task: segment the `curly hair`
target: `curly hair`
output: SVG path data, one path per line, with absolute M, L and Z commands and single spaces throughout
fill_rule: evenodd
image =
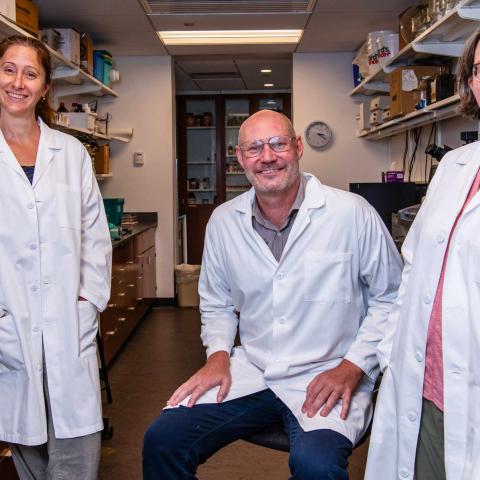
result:
M 30 47 L 36 51 L 39 63 L 41 64 L 45 72 L 45 85 L 50 85 L 52 80 L 52 66 L 49 51 L 42 42 L 32 37 L 26 37 L 18 35 L 13 35 L 0 42 L 0 59 L 11 46 L 19 46 Z M 35 114 L 37 118 L 40 117 L 48 126 L 52 126 L 55 114 L 49 103 L 49 90 L 40 100 L 35 107 Z
M 460 103 L 458 111 L 465 116 L 475 119 L 480 119 L 480 108 L 476 99 L 468 83 L 472 76 L 472 70 L 474 63 L 475 52 L 477 45 L 480 40 L 480 30 L 478 30 L 470 36 L 465 45 L 463 53 L 458 62 L 456 72 L 456 79 L 458 90 L 460 97 Z

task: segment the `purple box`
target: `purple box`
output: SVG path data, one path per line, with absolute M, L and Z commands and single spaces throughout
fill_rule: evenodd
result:
M 404 181 L 404 175 L 403 171 L 388 171 L 383 173 L 385 174 L 383 175 L 384 179 L 383 181 L 389 183 L 403 183 Z

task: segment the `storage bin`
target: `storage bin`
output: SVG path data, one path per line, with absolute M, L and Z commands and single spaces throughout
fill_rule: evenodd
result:
M 124 204 L 124 198 L 104 198 L 103 200 L 107 218 L 108 222 L 117 226 L 120 226 L 122 221 Z
M 101 81 L 103 83 L 108 86 L 110 85 L 110 71 L 112 67 L 112 58 L 111 54 L 107 51 L 103 50 L 94 50 L 93 56 L 94 66 L 94 77 Z
M 178 297 L 178 303 L 180 307 L 198 307 L 200 302 L 198 291 L 198 283 L 200 272 L 200 265 L 179 264 L 175 268 L 176 289 Z

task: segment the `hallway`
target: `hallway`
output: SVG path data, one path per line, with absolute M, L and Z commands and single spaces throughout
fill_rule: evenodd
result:
M 200 325 L 198 309 L 159 308 L 151 311 L 114 362 L 109 371 L 113 400 L 111 405 L 104 404 L 104 415 L 108 417 L 114 429 L 113 439 L 103 441 L 99 480 L 141 480 L 141 449 L 143 433 L 149 424 L 159 413 L 172 392 L 205 362 L 205 353 L 199 337 Z M 257 480 L 288 479 L 288 454 L 279 452 L 238 441 L 219 452 L 198 469 L 199 480 Z M 367 444 L 355 451 L 350 460 L 350 480 L 362 480 Z

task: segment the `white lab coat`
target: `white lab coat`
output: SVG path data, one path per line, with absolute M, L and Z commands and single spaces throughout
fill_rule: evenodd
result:
M 43 387 L 42 346 L 43 341 L 54 427 L 57 438 L 70 438 L 86 435 L 103 429 L 96 349 L 97 311 L 105 308 L 109 297 L 111 264 L 111 243 L 101 196 L 92 169 L 91 159 L 81 143 L 73 137 L 51 129 L 40 121 L 41 133 L 33 182 L 32 186 L 0 133 L 0 308 L 5 314 L 0 320 L 0 440 L 26 445 L 37 445 L 47 442 L 47 426 Z M 88 301 L 77 301 L 78 296 L 85 297 Z
M 305 431 L 323 428 L 335 430 L 355 443 L 363 433 L 371 417 L 371 393 L 378 371 L 376 349 L 400 281 L 401 261 L 394 245 L 380 218 L 368 203 L 356 195 L 322 185 L 316 178 L 306 173 L 308 180 L 305 199 L 298 213 L 280 261 L 277 262 L 266 244 L 252 227 L 253 189 L 216 209 L 208 223 L 199 289 L 201 298 L 202 338 L 208 355 L 220 350 L 232 351 L 238 322 L 236 312 L 240 312 L 239 328 L 242 346 L 234 349 L 231 360 L 232 386 L 225 401 L 247 395 L 269 387 L 289 407 Z M 336 406 L 329 416 L 309 418 L 301 412 L 308 383 L 319 373 L 336 366 L 345 358 L 358 365 L 366 373 L 353 398 L 347 421 L 340 420 L 340 406 Z M 206 393 L 198 403 L 215 402 L 217 387 Z
M 385 339 L 379 346 L 381 367 L 385 370 L 376 407 L 366 474 L 366 480 L 413 479 L 418 432 L 421 414 L 427 330 L 449 236 L 455 220 L 464 203 L 480 164 L 480 142 L 450 152 L 442 159 L 422 206 L 404 243 L 402 252 L 406 262 L 398 299 L 390 315 Z M 451 241 L 444 280 L 442 320 L 443 338 L 445 462 L 447 480 L 480 480 L 480 313 L 480 196 L 478 192 L 467 206 L 457 225 Z

